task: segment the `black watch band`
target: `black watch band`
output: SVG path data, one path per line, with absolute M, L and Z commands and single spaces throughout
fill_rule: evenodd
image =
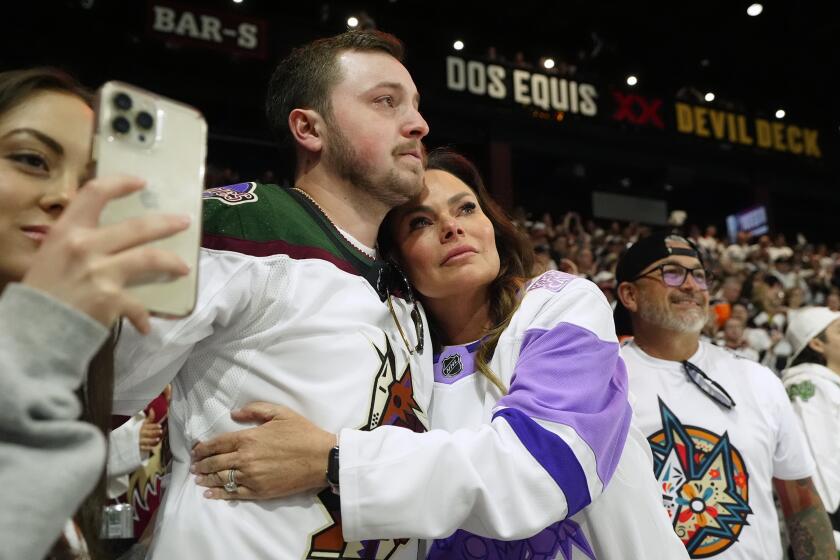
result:
M 328 458 L 328 464 L 326 474 L 327 481 L 333 493 L 337 495 L 340 493 L 339 490 L 339 446 L 335 446 L 330 450 Z

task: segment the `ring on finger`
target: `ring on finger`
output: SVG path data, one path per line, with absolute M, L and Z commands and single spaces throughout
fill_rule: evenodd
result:
M 236 482 L 236 476 L 235 469 L 231 468 L 228 472 L 228 478 L 227 482 L 223 486 L 224 490 L 230 493 L 234 493 L 237 492 L 238 486 Z

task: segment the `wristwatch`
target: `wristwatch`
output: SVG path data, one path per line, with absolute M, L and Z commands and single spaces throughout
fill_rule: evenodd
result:
M 339 446 L 335 446 L 330 450 L 328 458 L 328 464 L 326 474 L 327 481 L 333 493 L 337 495 L 340 495 L 339 476 Z

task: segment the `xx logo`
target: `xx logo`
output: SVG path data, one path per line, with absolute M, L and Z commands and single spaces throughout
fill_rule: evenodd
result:
M 613 91 L 612 94 L 618 106 L 617 110 L 613 115 L 613 119 L 619 121 L 626 121 L 632 124 L 640 125 L 649 124 L 658 128 L 664 128 L 664 124 L 659 113 L 662 103 L 662 99 L 655 99 L 649 100 L 636 94 L 625 94 L 619 91 Z

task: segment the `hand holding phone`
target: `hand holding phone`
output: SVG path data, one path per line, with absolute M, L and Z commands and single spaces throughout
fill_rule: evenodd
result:
M 130 286 L 147 281 L 151 277 L 179 278 L 189 273 L 187 265 L 173 253 L 159 249 L 141 247 L 146 243 L 173 235 L 186 229 L 189 224 L 183 217 L 164 214 L 143 216 L 105 227 L 97 227 L 100 211 L 111 200 L 138 192 L 143 188 L 143 181 L 133 178 L 116 176 L 89 181 L 81 189 L 78 196 L 62 215 L 39 250 L 22 283 L 43 292 L 109 327 L 121 316 L 125 316 L 140 332 L 147 332 L 149 327 L 148 312 L 145 306 L 129 295 Z
M 173 236 L 151 242 L 150 246 L 177 254 L 191 269 L 188 275 L 169 282 L 149 282 L 130 288 L 132 296 L 146 307 L 152 314 L 171 317 L 181 317 L 190 313 L 194 307 L 197 289 L 197 266 L 201 229 L 201 196 L 204 181 L 207 126 L 202 114 L 194 108 L 125 83 L 109 81 L 98 90 L 95 106 L 96 124 L 92 152 L 96 177 L 115 175 L 131 175 L 145 180 L 145 188 L 121 198 L 112 200 L 103 210 L 100 217 L 100 225 L 107 226 L 154 214 L 177 214 L 189 216 L 191 223 L 187 229 Z

